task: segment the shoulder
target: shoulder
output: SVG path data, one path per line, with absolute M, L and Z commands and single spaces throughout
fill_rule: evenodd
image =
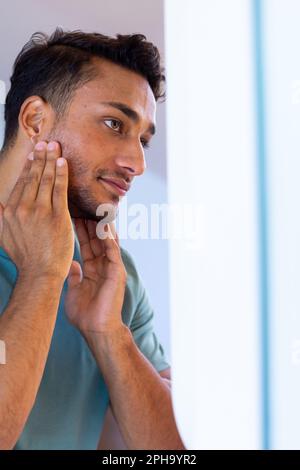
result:
M 136 264 L 132 256 L 128 251 L 121 247 L 121 255 L 127 274 L 127 285 L 129 289 L 133 290 L 135 295 L 139 296 L 141 293 L 142 286 L 142 282 L 139 274 L 137 268 Z
M 144 294 L 144 289 L 142 281 L 139 274 L 134 260 L 132 256 L 128 251 L 121 247 L 121 255 L 127 274 L 127 278 L 125 295 L 123 309 L 123 318 L 126 324 L 130 324 Z
M 127 250 L 122 247 L 120 247 L 121 255 L 123 262 L 126 268 L 127 274 L 135 276 L 138 276 L 137 269 L 134 260 L 132 256 Z

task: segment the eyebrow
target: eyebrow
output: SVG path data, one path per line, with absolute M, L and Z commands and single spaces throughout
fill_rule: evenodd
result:
M 123 103 L 117 102 L 103 102 L 100 104 L 108 105 L 113 107 L 119 110 L 125 114 L 131 120 L 136 123 L 140 121 L 140 118 L 137 112 Z M 156 131 L 156 127 L 152 122 L 148 128 L 148 132 L 149 132 L 153 135 L 154 135 Z

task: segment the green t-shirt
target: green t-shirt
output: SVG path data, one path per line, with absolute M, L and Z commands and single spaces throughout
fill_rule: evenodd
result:
M 109 403 L 109 395 L 102 375 L 85 341 L 77 329 L 68 322 L 64 310 L 64 298 L 67 288 L 67 282 L 65 282 L 60 300 L 56 324 L 45 368 L 34 406 L 15 448 L 22 449 L 96 449 Z M 169 367 L 162 348 L 153 329 L 153 311 L 132 259 L 126 250 L 122 249 L 122 258 L 128 274 L 125 296 L 122 312 L 123 322 L 130 328 L 137 346 L 153 365 L 158 372 Z M 0 315 L 5 310 L 17 279 L 17 268 L 4 251 L 0 247 Z M 75 237 L 74 259 L 82 263 L 79 244 Z

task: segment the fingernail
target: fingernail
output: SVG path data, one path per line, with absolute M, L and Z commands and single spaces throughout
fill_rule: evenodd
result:
M 62 167 L 65 163 L 65 159 L 63 158 L 58 158 L 56 162 L 58 167 Z
M 38 142 L 35 147 L 36 150 L 44 150 L 45 148 L 45 142 Z
M 50 141 L 52 142 L 49 142 L 47 146 L 47 150 L 52 151 L 56 149 L 56 142 Z
M 30 152 L 27 158 L 30 160 L 34 160 L 34 153 L 32 152 Z

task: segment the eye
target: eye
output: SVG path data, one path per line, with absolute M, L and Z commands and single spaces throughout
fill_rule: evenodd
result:
M 106 125 L 113 130 L 117 131 L 121 129 L 122 123 L 119 121 L 115 119 L 109 119 L 104 121 Z M 112 126 L 111 126 L 107 124 L 106 123 L 112 123 Z

